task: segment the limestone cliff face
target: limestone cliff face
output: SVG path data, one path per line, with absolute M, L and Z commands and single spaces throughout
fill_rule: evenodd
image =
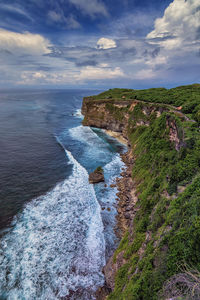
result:
M 126 231 L 132 236 L 134 218 L 139 208 L 136 204 L 138 203 L 137 184 L 132 177 L 132 170 L 134 166 L 135 155 L 134 152 L 134 145 L 131 145 L 130 134 L 132 129 L 141 126 L 149 126 L 152 120 L 160 117 L 164 113 L 169 113 L 169 116 L 167 116 L 165 125 L 168 132 L 168 138 L 176 150 L 178 152 L 183 145 L 184 147 L 183 135 L 178 128 L 175 119 L 170 117 L 170 109 L 161 105 L 157 105 L 136 100 L 109 100 L 111 99 L 94 100 L 91 98 L 84 98 L 82 108 L 82 113 L 84 116 L 83 125 L 95 127 L 114 131 L 120 133 L 128 142 L 129 148 L 127 153 L 121 156 L 127 167 L 121 175 L 121 178 L 117 179 L 117 183 L 118 191 L 117 195 L 118 199 L 118 214 L 117 218 L 118 222 L 118 234 L 122 237 Z M 123 251 L 121 251 L 110 258 L 105 267 L 104 271 L 106 282 L 105 286 L 97 295 L 97 299 L 105 299 L 106 291 L 113 291 L 115 287 L 115 277 L 117 272 L 126 262 Z M 151 233 L 146 231 L 146 236 L 144 241 L 138 249 L 138 253 L 137 254 L 140 260 L 145 250 L 146 244 L 151 240 Z M 136 268 L 135 275 L 138 271 Z
M 84 125 L 89 126 L 110 130 L 121 133 L 123 137 L 127 139 L 127 129 L 129 116 L 128 111 L 124 111 L 123 118 L 117 117 L 117 111 L 123 110 L 123 108 L 127 108 L 133 101 L 118 101 L 112 102 L 104 100 L 96 100 L 94 101 L 89 98 L 84 98 L 82 108 L 82 113 L 85 117 L 83 123 Z M 113 107 L 113 109 L 109 108 L 110 103 Z
M 181 113 L 176 111 L 175 111 L 166 106 L 158 105 L 137 100 L 120 100 L 108 99 L 94 100 L 89 97 L 83 99 L 82 109 L 82 113 L 84 116 L 83 125 L 88 126 L 100 128 L 117 132 L 121 134 L 127 140 L 129 140 L 129 132 L 131 127 L 138 126 L 149 126 L 151 118 L 156 118 L 160 117 L 163 112 L 171 112 Z M 169 136 L 170 141 L 174 143 L 177 151 L 181 148 L 182 144 L 180 137 L 180 133 L 178 133 L 178 129 L 176 126 L 175 122 L 173 122 L 169 119 L 166 124 L 170 131 Z

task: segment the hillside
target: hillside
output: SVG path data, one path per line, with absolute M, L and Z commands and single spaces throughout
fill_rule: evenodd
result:
M 160 88 L 154 88 L 141 90 L 125 89 L 118 89 L 120 88 L 111 89 L 98 95 L 90 97 L 95 100 L 102 99 L 121 99 L 125 100 L 132 99 L 136 99 L 141 100 L 147 102 L 156 103 L 160 103 L 168 105 L 172 105 L 176 107 L 181 107 L 181 111 L 197 121 L 200 122 L 200 84 L 194 84 L 192 85 L 182 86 L 170 89 Z
M 169 90 L 163 88 L 159 89 L 139 90 L 113 89 L 96 96 L 84 98 L 82 109 L 84 116 L 83 124 L 87 126 L 94 126 L 119 132 L 127 139 L 129 146 L 129 152 L 123 156 L 127 169 L 118 181 L 118 213 L 118 227 L 121 233 L 122 239 L 113 256 L 108 262 L 104 270 L 106 281 L 106 291 L 110 292 L 106 299 L 112 300 L 167 299 L 200 299 L 199 273 L 200 269 L 200 142 L 199 128 L 200 96 L 200 85 L 195 85 L 180 87 Z M 191 278 L 193 283 L 183 280 L 188 272 L 192 274 Z M 178 294 L 182 298 L 177 298 Z M 184 298 L 185 294 L 189 298 Z

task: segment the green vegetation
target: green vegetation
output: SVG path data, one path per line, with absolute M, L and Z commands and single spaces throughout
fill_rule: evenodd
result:
M 95 170 L 94 172 L 103 173 L 104 172 L 102 167 L 100 166 L 98 166 Z
M 123 120 L 123 113 L 129 114 L 128 126 L 128 135 L 132 146 L 134 158 L 134 166 L 132 172 L 132 177 L 137 187 L 138 201 L 136 205 L 137 211 L 132 228 L 124 235 L 114 255 L 113 262 L 115 263 L 119 255 L 123 256 L 125 262 L 116 274 L 114 291 L 108 296 L 108 300 L 136 300 L 165 299 L 163 289 L 166 284 L 167 280 L 179 273 L 179 265 L 195 266 L 196 272 L 200 272 L 200 137 L 199 132 L 200 112 L 200 85 L 195 85 L 180 87 L 169 90 L 163 88 L 138 91 L 137 90 L 113 89 L 91 98 L 95 99 L 107 98 L 106 109 L 110 111 L 117 120 Z M 113 99 L 123 99 L 139 99 L 150 103 L 139 102 L 131 111 L 129 106 L 121 108 L 113 105 Z M 189 120 L 171 110 L 169 104 L 175 106 L 182 106 L 182 111 L 197 122 Z M 190 299 L 184 295 L 178 299 Z M 154 106 L 153 102 L 160 103 Z
M 114 102 L 110 101 L 107 103 L 106 104 L 106 110 L 110 112 L 115 118 L 117 120 L 122 121 L 124 117 L 124 113 L 127 112 L 129 107 L 123 107 L 119 108 L 114 105 Z
M 114 259 L 116 260 L 119 253 L 124 250 L 124 257 L 127 262 L 117 273 L 115 290 L 109 295 L 108 299 L 159 299 L 158 296 L 165 281 L 177 272 L 177 264 L 183 263 L 194 264 L 200 270 L 200 180 L 200 140 L 197 123 L 182 122 L 175 114 L 164 112 L 157 118 L 149 118 L 150 122 L 150 126 L 136 126 L 131 129 L 129 135 L 134 151 L 135 161 L 132 176 L 137 185 L 137 191 L 139 200 L 137 204 L 139 209 L 134 220 L 133 229 L 133 233 L 126 234 L 116 251 Z M 169 129 L 167 125 L 176 127 L 181 142 L 185 134 L 185 139 L 179 151 L 175 151 L 174 144 L 169 139 Z M 184 192 L 180 194 L 176 194 L 178 186 L 185 186 Z M 136 115 L 142 118 L 142 112 L 141 107 L 135 109 Z M 138 249 L 143 249 L 144 253 L 141 257 L 138 253 Z M 166 190 L 170 194 L 166 198 Z
M 170 89 L 160 88 L 155 88 L 140 90 L 126 89 L 122 89 L 114 88 L 116 89 L 111 89 L 96 96 L 90 97 L 95 100 L 102 99 L 106 99 L 110 100 L 115 99 L 121 99 L 126 100 L 131 99 L 135 99 L 153 103 L 160 103 L 168 105 L 172 105 L 176 107 L 182 107 L 181 111 L 200 123 L 200 84 L 194 84 L 192 85 L 182 86 Z

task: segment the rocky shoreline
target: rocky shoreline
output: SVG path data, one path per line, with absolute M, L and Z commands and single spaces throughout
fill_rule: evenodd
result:
M 134 215 L 134 207 L 137 201 L 137 198 L 135 190 L 135 186 L 134 182 L 132 178 L 132 170 L 134 162 L 133 154 L 131 149 L 129 149 L 126 153 L 122 154 L 121 153 L 121 158 L 124 163 L 125 163 L 126 167 L 120 175 L 116 180 L 118 192 L 116 195 L 117 195 L 118 206 L 117 211 L 118 211 L 117 222 L 117 233 L 121 238 L 126 231 L 132 226 L 132 223 Z
M 129 139 L 128 140 L 129 113 L 125 112 L 123 116 L 123 120 L 116 118 L 106 107 L 105 101 L 96 101 L 94 102 L 87 98 L 84 98 L 82 108 L 82 113 L 84 116 L 83 125 L 100 128 L 113 137 L 117 139 L 122 143 L 126 145 L 129 150 L 125 153 L 121 154 L 121 158 L 126 166 L 121 172 L 120 177 L 116 178 L 116 184 L 118 191 L 116 195 L 117 207 L 117 212 L 118 212 L 116 225 L 115 229 L 116 235 L 120 240 L 126 231 L 133 231 L 133 219 L 136 212 L 135 205 L 137 201 L 136 188 L 135 184 L 132 178 L 132 170 L 134 162 L 134 158 L 133 153 Z M 104 300 L 108 294 L 109 294 L 114 290 L 115 276 L 118 270 L 125 262 L 122 251 L 114 261 L 114 253 L 109 259 L 103 269 L 103 272 L 105 276 L 105 285 L 99 289 L 96 294 L 96 300 Z M 127 103 L 123 101 L 117 102 L 117 108 L 127 107 L 127 105 L 131 105 L 129 110 L 133 111 L 136 102 L 132 100 Z
M 132 178 L 132 170 L 134 162 L 134 158 L 130 147 L 126 153 L 121 154 L 121 160 L 125 163 L 126 167 L 121 171 L 120 177 L 116 178 L 116 184 L 118 191 L 116 200 L 117 202 L 117 209 L 118 213 L 117 218 L 117 223 L 115 229 L 116 234 L 120 239 L 128 229 L 129 232 L 132 229 L 133 221 L 136 210 L 135 205 L 137 201 L 137 198 L 135 184 Z M 103 269 L 103 271 L 105 278 L 105 283 L 103 287 L 99 288 L 96 294 L 96 300 L 104 300 L 109 293 L 114 289 L 115 279 L 115 275 L 119 268 L 123 265 L 125 261 L 123 257 L 123 251 L 116 258 L 114 263 L 114 254 L 110 257 Z

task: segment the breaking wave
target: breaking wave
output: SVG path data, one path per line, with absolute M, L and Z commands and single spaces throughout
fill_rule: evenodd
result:
M 94 299 L 93 295 L 97 288 L 104 284 L 104 278 L 101 271 L 105 261 L 105 244 L 103 232 L 103 227 L 99 205 L 92 185 L 88 184 L 88 172 L 77 162 L 69 151 L 65 150 L 70 163 L 72 166 L 72 174 L 64 181 L 58 184 L 48 193 L 33 200 L 25 206 L 21 214 L 16 217 L 9 232 L 4 235 L 0 242 L 0 299 L 16 300 L 27 299 L 46 299 L 50 300 L 61 299 Z

